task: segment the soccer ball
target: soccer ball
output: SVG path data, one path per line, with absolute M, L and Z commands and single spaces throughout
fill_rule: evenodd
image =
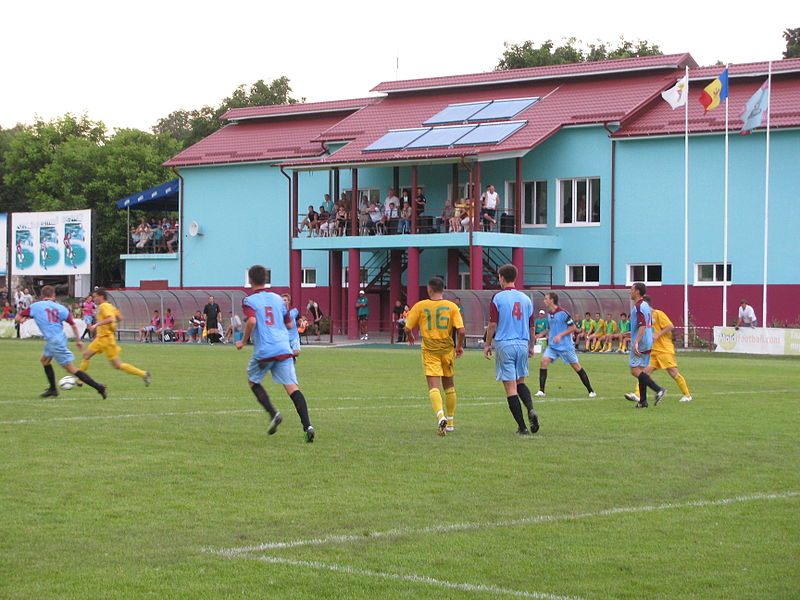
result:
M 75 386 L 77 382 L 75 378 L 71 375 L 63 376 L 59 381 L 59 385 L 62 389 L 67 390 L 71 389 Z

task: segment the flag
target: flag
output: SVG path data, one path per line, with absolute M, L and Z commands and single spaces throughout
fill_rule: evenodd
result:
M 719 77 L 713 80 L 709 85 L 705 87 L 700 97 L 700 102 L 704 107 L 706 112 L 716 107 L 722 102 L 726 100 L 728 96 L 728 68 L 726 68 Z
M 769 99 L 769 80 L 765 80 L 764 82 L 748 101 L 740 117 L 744 124 L 739 135 L 745 135 L 750 134 L 751 130 L 761 126 L 764 116 L 768 109 Z
M 671 88 L 661 93 L 662 98 L 674 109 L 685 105 L 687 101 L 688 91 L 688 75 L 685 76 L 677 80 L 675 85 Z

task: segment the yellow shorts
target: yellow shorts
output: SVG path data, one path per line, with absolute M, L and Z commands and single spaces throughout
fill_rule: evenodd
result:
M 665 370 L 671 368 L 676 368 L 677 364 L 674 353 L 658 353 L 652 352 L 650 359 L 650 366 L 656 369 L 660 369 Z
M 422 359 L 424 374 L 427 376 L 452 377 L 454 374 L 454 360 L 455 352 L 452 351 L 444 355 L 434 355 L 422 350 Z
M 95 340 L 91 342 L 88 348 L 93 354 L 103 354 L 110 360 L 114 360 L 120 355 L 121 349 L 117 344 L 113 336 L 96 337 Z

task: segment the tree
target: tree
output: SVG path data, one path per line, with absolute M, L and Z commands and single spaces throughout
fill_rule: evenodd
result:
M 793 29 L 787 29 L 783 32 L 783 36 L 787 43 L 786 50 L 783 54 L 783 59 L 796 58 L 800 58 L 800 28 L 795 28 Z
M 588 45 L 587 51 L 583 51 L 579 46 L 584 44 L 572 37 L 563 39 L 561 46 L 555 47 L 552 40 L 547 40 L 537 48 L 532 41 L 528 40 L 520 44 L 505 44 L 505 50 L 495 70 L 505 70 L 531 67 L 595 61 L 641 56 L 658 55 L 662 54 L 659 47 L 642 40 L 628 41 L 621 37 L 617 45 L 600 41 Z
M 291 90 L 289 79 L 283 76 L 268 84 L 262 79 L 249 86 L 243 84 L 237 87 L 229 97 L 225 98 L 217 108 L 206 106 L 196 110 L 179 110 L 158 121 L 152 129 L 156 134 L 167 133 L 179 142 L 185 148 L 212 134 L 224 125 L 220 117 L 230 109 L 234 108 L 298 103 L 298 101 L 290 96 Z

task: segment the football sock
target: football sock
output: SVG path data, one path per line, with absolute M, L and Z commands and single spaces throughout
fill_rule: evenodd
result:
M 545 387 L 547 378 L 547 373 L 548 373 L 547 369 L 541 369 L 540 367 L 539 374 L 539 390 L 543 392 L 545 391 Z
M 456 412 L 457 397 L 455 388 L 449 388 L 445 390 L 445 399 L 447 411 L 447 420 L 449 426 L 453 426 L 454 420 L 455 410 Z
M 513 396 L 508 396 L 507 400 L 509 408 L 514 418 L 518 425 L 519 429 L 527 429 L 524 419 L 521 406 L 518 394 Z
M 139 376 L 140 377 L 144 377 L 146 374 L 146 372 L 135 367 L 127 363 L 121 363 L 120 368 L 123 371 L 130 374 Z
M 679 372 L 674 379 L 676 382 L 683 395 L 689 397 L 691 396 L 691 394 L 684 378 Z
M 56 388 L 55 375 L 54 370 L 51 363 L 44 366 L 44 370 L 49 383 L 50 389 L 55 390 Z
M 525 383 L 518 383 L 517 388 L 518 396 L 525 406 L 528 411 L 533 410 L 533 402 L 530 390 Z
M 662 388 L 655 383 L 652 379 L 649 374 L 645 373 L 641 373 L 639 376 L 640 383 L 644 382 L 645 385 L 654 391 L 660 391 Z
M 78 370 L 75 374 L 76 377 L 94 389 L 99 391 L 103 386 L 97 382 L 90 376 L 82 370 Z
M 577 373 L 580 379 L 588 391 L 592 393 L 593 391 L 588 375 L 582 367 Z
M 307 404 L 303 394 L 300 390 L 295 390 L 290 397 L 294 404 L 301 421 L 304 431 L 310 427 L 311 425 L 308 413 Z
M 647 385 L 642 378 L 648 376 L 644 373 L 640 373 L 640 374 L 637 378 L 639 382 L 638 387 L 638 395 L 641 403 L 647 403 Z
M 442 399 L 440 390 L 438 388 L 429 389 L 429 396 L 431 404 L 433 409 L 436 414 L 437 419 L 441 419 L 444 415 Z
M 273 418 L 277 412 L 270 401 L 269 397 L 266 391 L 260 384 L 254 384 L 251 388 L 258 401 L 270 415 Z
M 80 365 L 80 370 L 84 372 L 88 371 L 90 365 L 90 361 L 87 359 L 83 359 Z

